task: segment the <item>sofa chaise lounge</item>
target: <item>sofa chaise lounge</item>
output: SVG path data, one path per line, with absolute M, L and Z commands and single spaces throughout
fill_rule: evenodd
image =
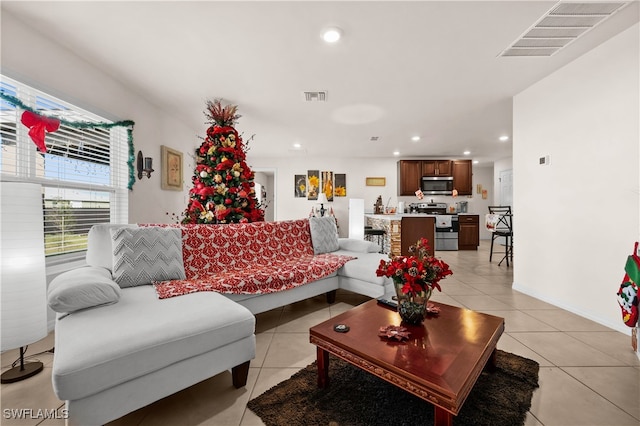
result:
M 393 290 L 389 279 L 374 274 L 378 264 L 386 255 L 378 253 L 379 247 L 366 241 L 338 238 L 334 218 L 311 218 L 302 220 L 221 225 L 95 225 L 90 232 L 85 266 L 57 276 L 48 287 L 49 306 L 57 312 L 52 380 L 55 394 L 66 403 L 70 425 L 90 425 L 103 424 L 227 370 L 231 370 L 234 387 L 245 386 L 250 361 L 255 355 L 255 314 L 319 295 L 344 289 L 376 298 Z

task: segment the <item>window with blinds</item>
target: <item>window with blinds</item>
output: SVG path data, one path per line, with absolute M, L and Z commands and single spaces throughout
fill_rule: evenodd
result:
M 23 110 L 0 98 L 0 172 L 3 180 L 17 180 L 38 183 L 43 187 L 43 200 L 45 247 L 48 265 L 66 262 L 83 258 L 87 247 L 87 234 L 92 225 L 100 223 L 128 223 L 128 167 L 126 163 L 128 150 L 126 129 L 122 127 L 102 128 L 73 127 L 74 122 L 109 123 L 110 121 L 49 95 L 4 76 L 0 76 L 0 89 L 6 94 L 17 98 L 24 104 L 40 114 L 68 121 L 69 125 L 62 123 L 57 131 L 46 134 L 47 153 L 40 153 L 28 134 L 29 129 L 20 122 Z

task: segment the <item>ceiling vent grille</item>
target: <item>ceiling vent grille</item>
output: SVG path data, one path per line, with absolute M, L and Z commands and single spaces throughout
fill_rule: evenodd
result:
M 594 3 L 564 2 L 556 5 L 522 35 L 498 55 L 503 57 L 526 56 L 551 56 L 559 51 L 601 23 L 626 6 L 630 2 L 606 2 Z
M 307 91 L 303 92 L 304 96 L 304 100 L 307 102 L 326 102 L 327 100 L 327 91 Z
M 371 136 L 370 139 L 370 141 L 374 142 L 379 140 L 379 136 Z

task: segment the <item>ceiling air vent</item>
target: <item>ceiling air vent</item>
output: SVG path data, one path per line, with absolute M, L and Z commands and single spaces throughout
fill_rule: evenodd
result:
M 379 136 L 371 136 L 370 139 L 370 141 L 377 141 L 379 140 Z
M 306 91 L 302 93 L 304 93 L 304 97 L 305 101 L 310 102 L 326 102 L 327 100 L 327 91 Z
M 577 39 L 607 19 L 628 4 L 630 2 L 606 2 L 594 3 L 564 2 L 558 4 L 543 16 L 519 38 L 498 55 L 503 57 L 524 56 L 551 56 Z

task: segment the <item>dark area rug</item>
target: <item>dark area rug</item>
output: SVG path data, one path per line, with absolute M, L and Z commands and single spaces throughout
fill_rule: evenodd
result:
M 317 371 L 315 362 L 295 374 L 289 379 L 277 385 L 248 403 L 248 407 L 261 418 L 266 425 L 328 425 L 332 426 L 389 425 L 433 425 L 434 410 L 433 405 L 398 388 L 331 355 L 330 364 L 330 386 L 326 389 L 317 389 Z M 472 425 L 511 426 L 524 424 L 534 390 L 538 387 L 538 362 L 499 350 L 497 354 L 497 369 L 491 373 L 483 372 L 469 395 L 458 416 L 454 418 L 454 425 Z

